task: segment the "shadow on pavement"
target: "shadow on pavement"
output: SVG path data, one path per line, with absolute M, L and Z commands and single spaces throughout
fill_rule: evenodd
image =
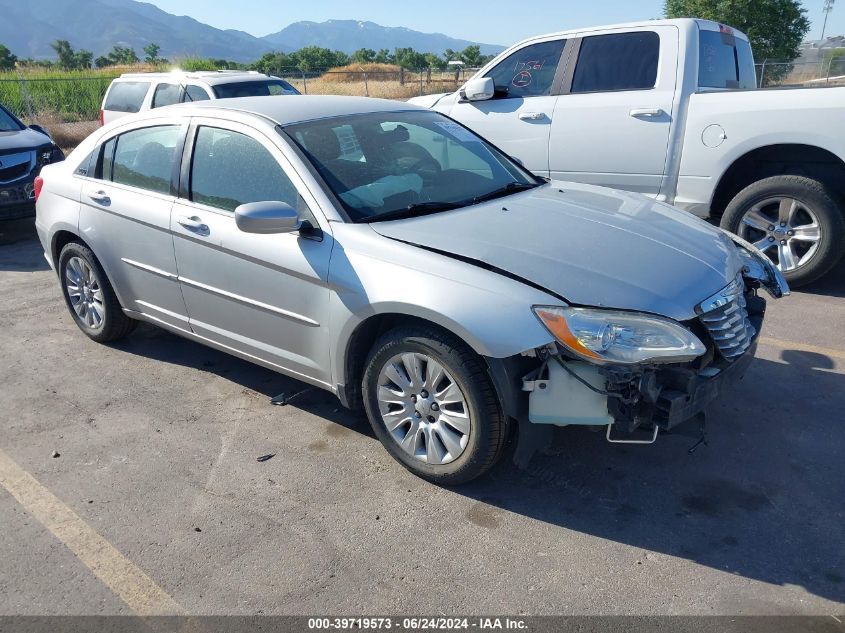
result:
M 741 386 L 711 409 L 708 422 L 708 444 L 689 454 L 692 438 L 663 434 L 653 446 L 608 445 L 603 434 L 581 429 L 562 429 L 550 454 L 536 456 L 527 470 L 518 470 L 507 457 L 486 477 L 452 491 L 482 503 L 469 511 L 467 518 L 485 529 L 498 529 L 497 513 L 503 510 L 659 554 L 679 557 L 727 572 L 776 585 L 800 585 L 813 594 L 845 602 L 845 434 L 841 431 L 845 402 L 845 376 L 829 371 L 835 366 L 828 356 L 786 349 L 779 362 L 756 359 Z M 302 383 L 143 324 L 130 338 L 115 347 L 127 352 L 216 374 L 270 399 L 281 392 L 296 392 L 306 388 Z M 313 389 L 299 396 L 291 405 L 371 437 L 369 423 L 339 406 L 333 395 Z
M 0 221 L 0 271 L 21 272 L 29 272 L 49 270 L 49 266 L 44 258 L 43 251 L 37 237 L 33 217 L 14 220 Z

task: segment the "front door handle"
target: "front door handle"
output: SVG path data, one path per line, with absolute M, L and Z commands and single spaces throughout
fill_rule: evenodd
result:
M 193 217 L 181 216 L 177 219 L 177 223 L 189 230 L 196 233 L 205 234 L 209 234 L 209 227 L 201 221 L 201 219 L 195 216 Z
M 638 118 L 650 118 L 659 117 L 665 114 L 663 110 L 659 108 L 639 108 L 635 109 L 631 109 L 629 114 L 631 117 Z
M 101 205 L 106 206 L 110 204 L 110 198 L 106 192 L 102 190 L 90 190 L 86 192 L 87 197 L 93 201 Z
M 523 112 L 519 114 L 519 120 L 532 121 L 542 120 L 546 115 L 542 112 Z

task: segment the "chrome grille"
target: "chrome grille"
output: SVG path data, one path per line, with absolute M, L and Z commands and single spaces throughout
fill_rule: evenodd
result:
M 703 313 L 699 318 L 710 334 L 715 344 L 723 356 L 729 360 L 733 360 L 746 352 L 752 344 L 757 331 L 749 320 L 742 278 L 738 278 L 715 296 L 705 301 L 701 305 L 711 309 Z

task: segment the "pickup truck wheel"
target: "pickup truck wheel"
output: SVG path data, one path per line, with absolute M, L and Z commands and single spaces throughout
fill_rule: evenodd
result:
M 399 327 L 386 333 L 375 344 L 366 362 L 362 388 L 365 407 L 374 432 L 390 454 L 414 474 L 440 485 L 455 485 L 475 479 L 493 466 L 500 456 L 507 436 L 508 424 L 482 360 L 459 340 L 436 329 L 424 327 Z
M 797 176 L 775 176 L 758 181 L 741 191 L 728 205 L 721 220 L 721 226 L 752 243 L 772 260 L 784 274 L 789 284 L 796 287 L 808 284 L 827 273 L 841 257 L 845 240 L 845 220 L 839 208 L 838 198 L 824 183 L 810 178 Z
M 61 286 L 67 306 L 76 324 L 88 337 L 97 342 L 104 343 L 114 341 L 127 336 L 138 323 L 124 314 L 115 294 L 98 260 L 87 246 L 78 242 L 69 242 L 60 252 L 58 266 Z

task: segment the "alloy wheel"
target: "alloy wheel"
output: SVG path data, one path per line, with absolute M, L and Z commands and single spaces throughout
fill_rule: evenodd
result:
M 79 319 L 90 329 L 97 329 L 102 326 L 105 316 L 105 308 L 101 286 L 90 264 L 80 257 L 73 257 L 68 260 L 65 270 L 65 287 L 72 307 Z
M 817 252 L 821 236 L 821 232 L 817 216 L 809 207 L 800 201 L 789 197 L 772 197 L 755 204 L 743 215 L 737 234 L 750 242 L 772 260 L 782 272 L 790 272 L 808 263 Z
M 413 352 L 404 352 L 393 357 L 382 367 L 378 379 L 378 402 L 380 415 L 389 433 L 404 452 L 425 463 L 435 465 L 447 464 L 454 461 L 465 451 L 470 435 L 471 428 L 469 408 L 463 391 L 446 369 L 436 360 L 425 354 Z

